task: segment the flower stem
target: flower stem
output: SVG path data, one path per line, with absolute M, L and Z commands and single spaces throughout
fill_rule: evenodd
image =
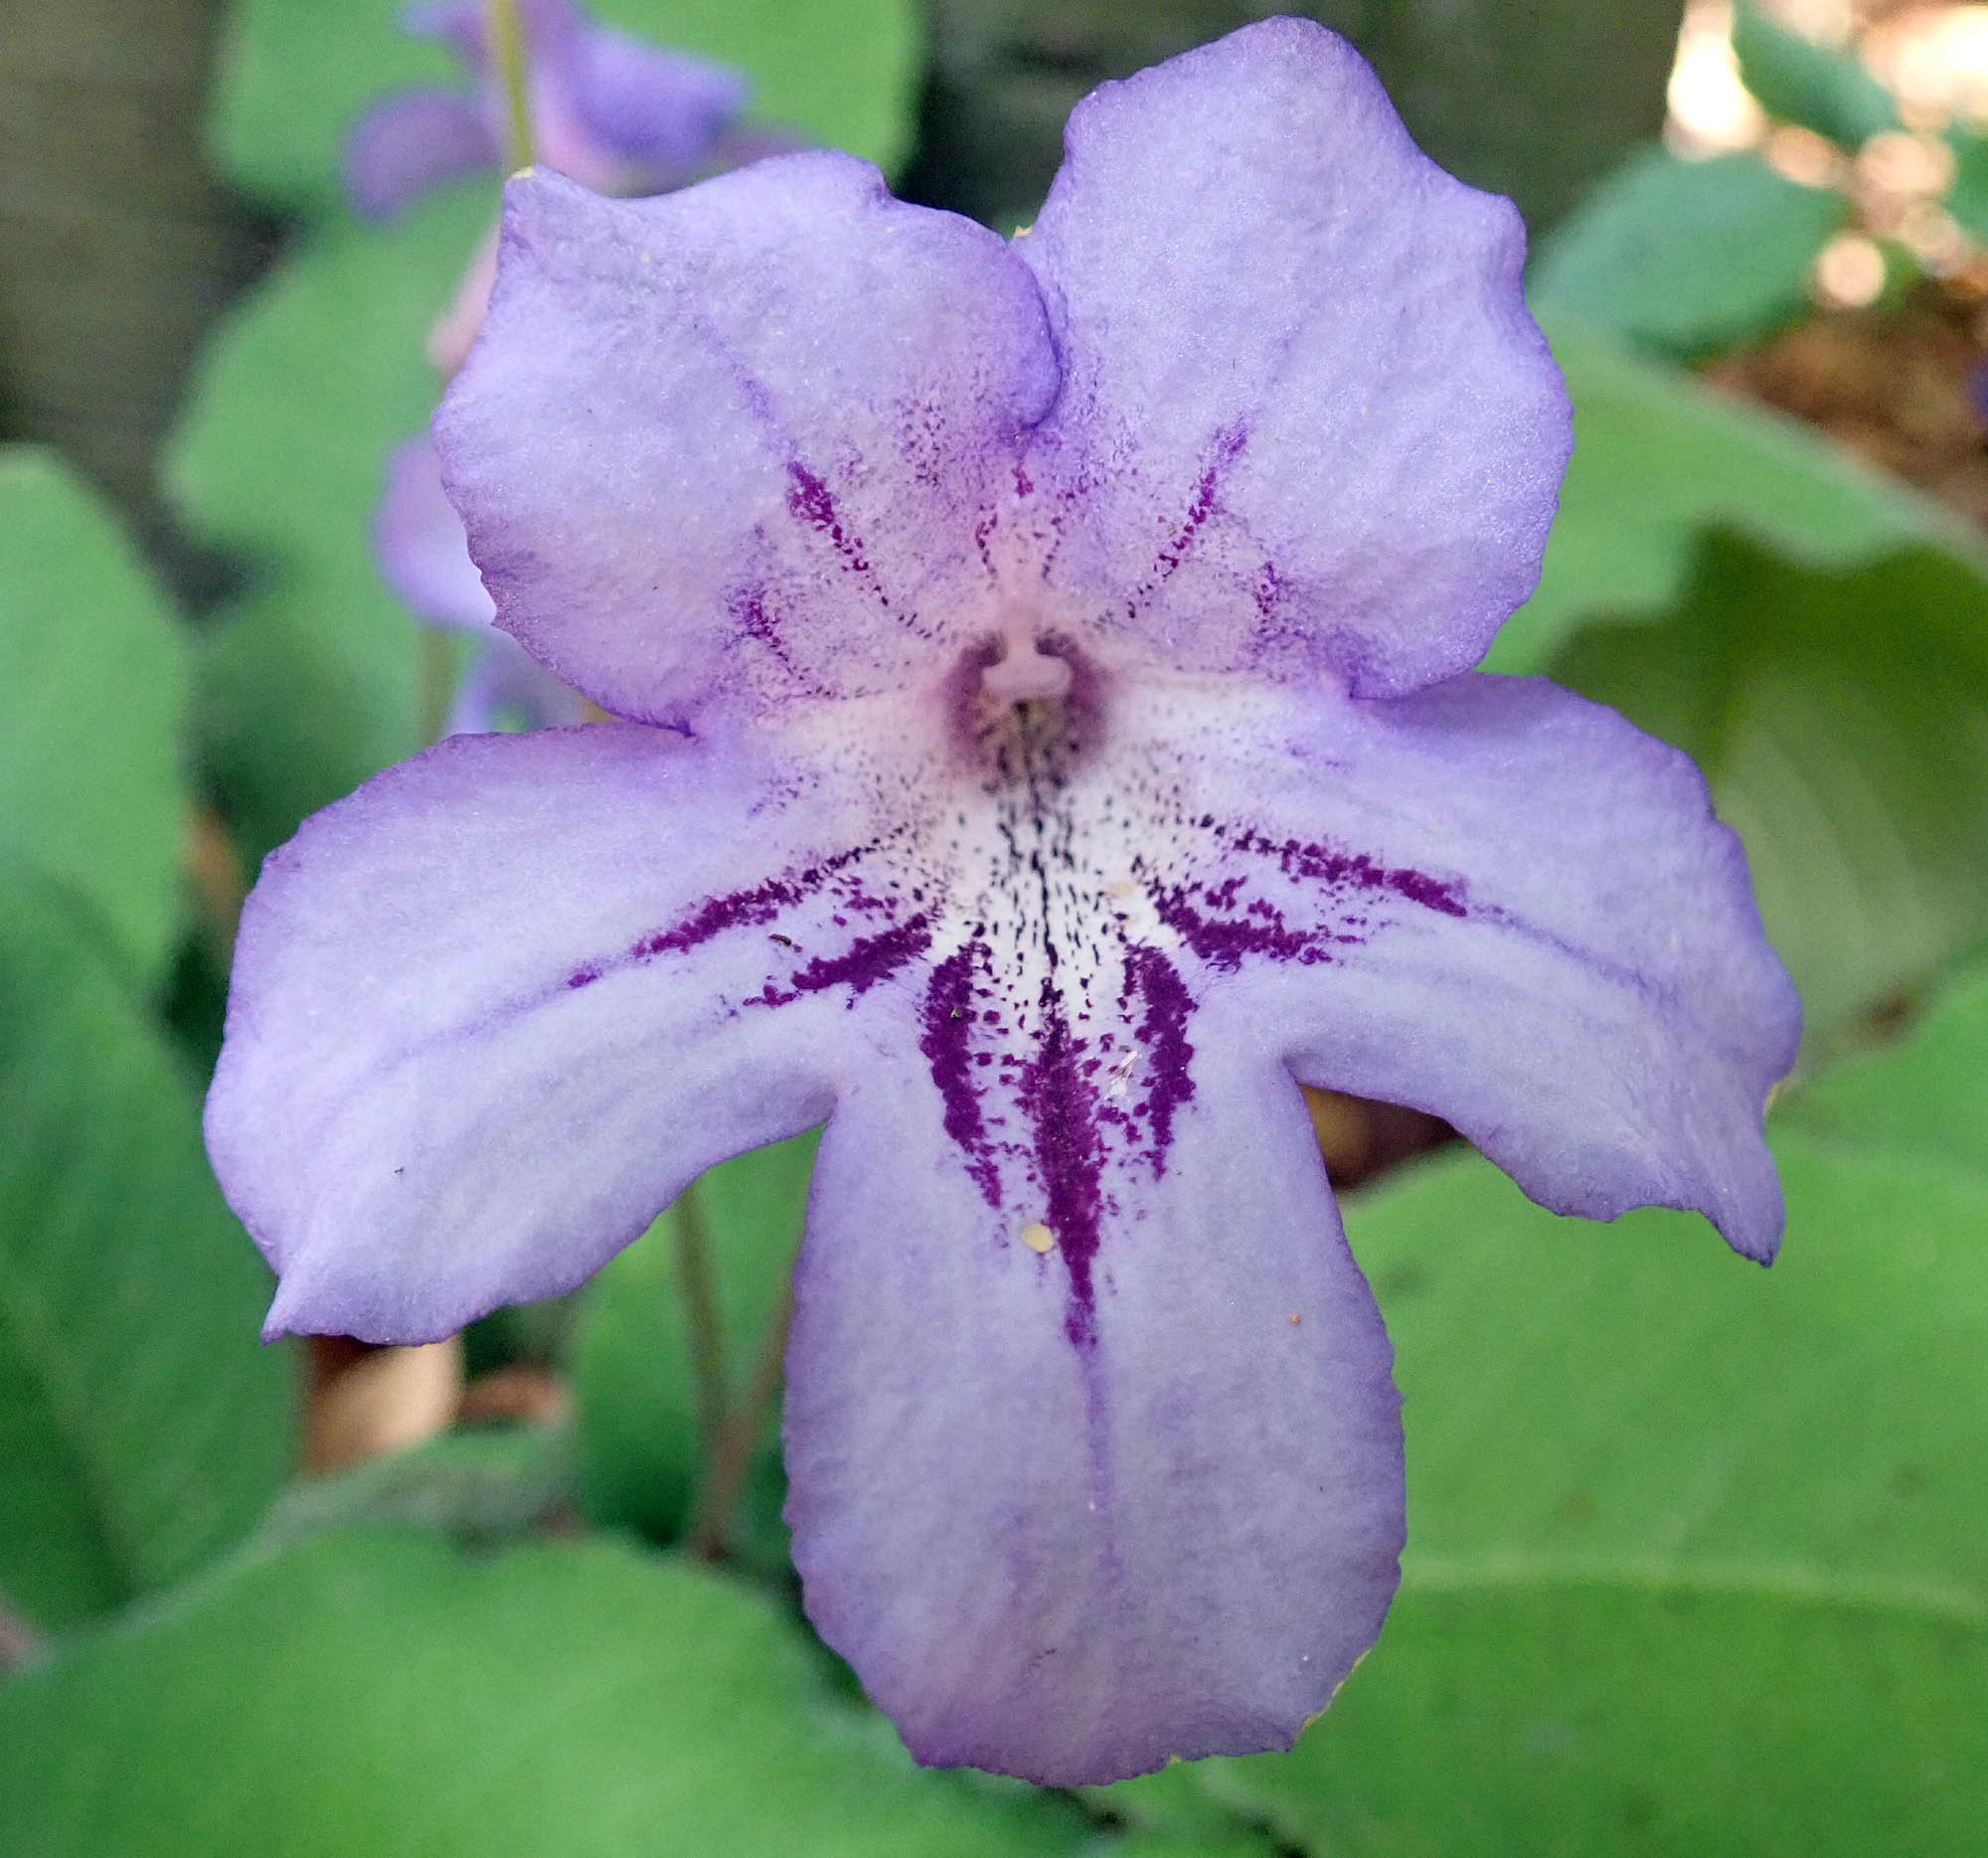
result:
M 418 652 L 416 674 L 417 725 L 423 745 L 431 745 L 441 740 L 446 728 L 455 677 L 455 640 L 447 629 L 422 624 L 416 626 Z
M 506 102 L 506 151 L 508 168 L 514 173 L 530 166 L 533 160 L 533 136 L 525 44 L 517 0 L 485 0 L 489 53 L 500 78 Z
M 785 1349 L 795 1307 L 790 1276 L 762 1339 L 750 1381 L 743 1398 L 726 1416 L 714 1448 L 706 1458 L 706 1473 L 687 1547 L 692 1556 L 717 1561 L 725 1554 L 725 1538 L 746 1478 L 761 1434 L 781 1386 Z
M 679 1285 L 685 1309 L 696 1397 L 702 1461 L 708 1466 L 714 1462 L 726 1422 L 726 1396 L 723 1339 L 699 1184 L 694 1181 L 679 1197 L 672 1210 L 672 1228 L 676 1252 Z

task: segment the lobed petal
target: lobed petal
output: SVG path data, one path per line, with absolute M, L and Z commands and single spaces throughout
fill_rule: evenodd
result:
M 845 1007 L 889 970 L 859 926 L 891 901 L 856 875 L 876 833 L 875 817 L 826 774 L 742 743 L 725 748 L 642 728 L 602 726 L 526 735 L 453 737 L 313 817 L 266 865 L 242 917 L 224 1048 L 206 1110 L 209 1151 L 231 1202 L 281 1277 L 268 1329 L 340 1332 L 389 1343 L 436 1339 L 495 1305 L 570 1290 L 636 1235 L 705 1166 L 822 1119 L 840 1075 L 865 1061 Z M 761 1000 L 801 939 L 826 950 L 776 1011 Z
M 1640 1204 L 1700 1210 L 1744 1256 L 1770 1259 L 1783 1224 L 1779 1186 L 1760 1132 L 1766 1095 L 1794 1060 L 1800 1009 L 1787 975 L 1763 938 L 1738 837 L 1715 821 L 1703 779 L 1689 760 L 1603 708 L 1544 682 L 1471 674 L 1394 703 L 1364 703 L 1325 688 L 1213 696 L 1155 752 L 1181 766 L 1181 835 L 1141 870 L 1144 898 L 1208 977 L 1251 1004 L 1254 1023 L 1302 1082 L 1410 1105 L 1446 1118 L 1547 1207 L 1603 1219 Z
M 474 98 L 442 89 L 416 89 L 391 96 L 367 111 L 349 132 L 344 155 L 345 192 L 358 213 L 376 220 L 392 219 L 422 194 L 463 176 L 496 168 L 501 150 Z
M 542 171 L 511 182 L 490 320 L 434 422 L 444 475 L 505 629 L 606 710 L 667 723 L 710 703 L 746 707 L 907 688 L 941 676 L 986 579 L 974 532 L 1011 466 L 1019 435 L 1055 393 L 1056 366 L 1034 281 L 994 236 L 964 220 L 893 202 L 874 168 L 836 153 L 775 158 L 661 199 L 608 202 Z
M 1055 534 L 1052 586 L 1095 609 L 1098 627 L 1134 634 L 1183 669 L 1247 669 L 1286 679 L 1329 666 L 1362 695 L 1398 695 L 1472 666 L 1534 585 L 1572 438 L 1567 395 L 1522 297 L 1523 228 L 1511 205 L 1458 184 L 1415 149 L 1371 70 L 1344 41 L 1308 21 L 1277 18 L 1094 91 L 1070 116 L 1064 164 L 1036 226 L 1015 247 L 1040 279 L 1066 372 L 1065 390 L 1027 454 L 1038 523 Z
M 1194 1020 L 1191 1092 L 1171 1110 L 1164 1168 L 1110 1167 L 1103 1178 L 1089 1323 L 1073 1328 L 1074 1260 L 1026 1241 L 1054 1201 L 1010 1194 L 992 1205 L 962 1160 L 953 1101 L 926 1075 L 875 1068 L 845 1088 L 817 1159 L 788 1356 L 785 1432 L 794 1555 L 809 1615 L 925 1764 L 973 1764 L 1053 1785 L 1103 1782 L 1183 1758 L 1286 1748 L 1376 1636 L 1396 1582 L 1405 1501 L 1398 1405 L 1380 1316 L 1344 1242 L 1300 1097 L 1287 1075 L 1212 1012 Z

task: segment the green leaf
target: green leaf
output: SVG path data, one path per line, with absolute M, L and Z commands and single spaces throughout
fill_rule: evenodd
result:
M 675 1541 L 687 1527 L 701 1469 L 697 1397 L 671 1213 L 600 1272 L 589 1295 L 575 1348 L 581 1507 L 596 1524 L 636 1528 L 657 1542 Z M 815 1143 L 811 1133 L 739 1158 L 710 1171 L 695 1188 L 706 1227 L 729 1382 L 734 1400 L 745 1390 L 781 1301 L 798 1246 Z M 760 1440 L 734 1541 L 755 1563 L 784 1564 L 786 1542 L 778 1514 L 784 1493 L 774 1410 Z
M 1787 180 L 1751 155 L 1737 154 L 1687 162 L 1652 144 L 1599 183 L 1543 243 L 1532 272 L 1528 294 L 1541 316 L 1582 324 L 1659 353 L 1688 358 L 1752 340 L 1799 318 L 1809 305 L 1809 267 L 1848 215 L 1843 197 Z
M 1637 1851 L 1826 1858 L 1967 1850 L 1988 1818 L 1988 1548 L 1978 1509 L 1988 1474 L 1988 1183 L 1954 1167 L 1820 1145 L 1784 1130 L 1776 1143 L 1790 1210 L 1788 1244 L 1771 1273 L 1729 1256 L 1697 1218 L 1659 1211 L 1629 1215 L 1606 1230 L 1543 1213 L 1477 1156 L 1444 1158 L 1349 1209 L 1349 1235 L 1380 1295 L 1395 1343 L 1408 1436 L 1409 1543 L 1401 1598 L 1379 1644 L 1290 1757 L 1204 1764 L 1192 1772 L 1213 1797 L 1321 1854 L 1470 1853 L 1475 1858 Z
M 1891 95 L 1851 53 L 1832 50 L 1778 24 L 1748 0 L 1739 0 L 1734 9 L 1733 44 L 1742 82 L 1769 116 L 1805 127 L 1854 152 L 1871 136 L 1900 126 Z
M 1713 536 L 1680 607 L 1659 626 L 1590 628 L 1549 667 L 1554 678 L 1613 707 L 1695 757 L 1711 781 L 1720 812 L 1744 838 L 1764 925 L 1801 990 L 1809 1035 L 1830 1034 L 1853 1015 L 1922 981 L 1988 933 L 1988 582 L 1955 560 L 1921 548 L 1841 575 L 1798 570 L 1735 537 Z
M 1501 631 L 1486 666 L 1510 672 L 1537 672 L 1580 622 L 1599 617 L 1620 619 L 1662 610 L 1679 599 L 1691 575 L 1700 532 L 1713 524 L 1738 531 L 1793 562 L 1813 568 L 1848 568 L 1917 543 L 1942 549 L 1988 573 L 1988 553 L 1974 527 L 1801 422 L 1707 388 L 1677 369 L 1640 360 L 1578 327 L 1549 323 L 1549 334 L 1574 404 L 1574 446 L 1538 591 Z
M 291 1358 L 256 1340 L 270 1282 L 249 1242 L 224 1207 L 202 1151 L 194 1096 L 163 1041 L 55 897 L 17 867 L 0 874 L 0 1593 L 42 1625 L 60 1627 L 179 1577 L 250 1528 L 282 1479 L 291 1448 Z
M 463 85 L 461 70 L 449 56 L 398 29 L 404 0 L 237 0 L 224 38 L 211 133 L 218 163 L 244 188 L 280 207 L 312 217 L 342 210 L 339 175 L 344 138 L 364 108 L 392 89 L 428 84 Z M 744 71 L 753 82 L 752 120 L 892 166 L 910 149 L 922 48 L 912 0 L 599 0 L 586 11 L 660 45 L 713 58 Z
M 0 447 L 0 857 L 24 859 L 77 899 L 103 929 L 141 986 L 157 983 L 178 937 L 183 913 L 181 863 L 187 804 L 179 761 L 189 683 L 185 647 L 172 613 L 111 517 L 53 454 L 26 447 Z
M 1955 159 L 1954 176 L 1942 204 L 1967 234 L 1977 241 L 1988 240 L 1988 138 L 1957 125 L 1948 130 L 1946 139 Z
M 328 228 L 236 314 L 206 357 L 168 461 L 168 482 L 188 521 L 212 542 L 240 551 L 257 582 L 248 597 L 203 635 L 199 673 L 202 750 L 248 847 L 256 856 L 288 838 L 303 817 L 417 748 L 417 637 L 414 623 L 381 582 L 371 553 L 371 528 L 389 450 L 425 427 L 439 388 L 422 355 L 425 333 L 486 227 L 491 203 L 481 190 L 460 187 L 424 203 L 385 233 Z
M 1833 1066 L 1790 1098 L 1780 1113 L 1786 1121 L 1841 1140 L 1955 1161 L 1988 1177 L 1988 966 L 1978 962 L 1948 977 L 1912 1027 L 1909 1039 Z
M 332 1475 L 307 1477 L 290 1485 L 271 1508 L 252 1540 L 256 1550 L 278 1550 L 334 1529 L 360 1523 L 403 1523 L 439 1531 L 466 1547 L 490 1547 L 542 1530 L 571 1512 L 573 1499 L 572 1441 L 564 1431 L 524 1425 L 474 1428 L 444 1433 L 414 1447 L 373 1456 Z
M 1091 1828 L 1056 1798 L 916 1770 L 879 1719 L 833 1698 L 804 1636 L 764 1601 L 710 1573 L 602 1541 L 526 1547 L 467 1559 L 433 1536 L 374 1530 L 322 1537 L 278 1558 L 249 1563 L 138 1622 L 0 1688 L 0 1851 L 10 1858 L 241 1852 L 263 1858 L 619 1858 L 650 1851 L 746 1858 L 979 1858 L 1076 1852 Z

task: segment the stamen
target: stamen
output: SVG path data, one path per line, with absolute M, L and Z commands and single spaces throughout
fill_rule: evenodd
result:
M 982 669 L 982 688 L 996 703 L 1011 704 L 1042 700 L 1059 701 L 1069 694 L 1073 678 L 1072 665 L 1063 657 L 1040 653 L 1032 640 L 1012 644 L 1006 656 Z

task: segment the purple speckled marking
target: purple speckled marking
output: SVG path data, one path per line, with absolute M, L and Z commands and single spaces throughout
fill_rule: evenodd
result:
M 591 984 L 600 978 L 601 970 L 597 965 L 587 964 L 577 968 L 568 975 L 566 985 L 569 990 L 576 990 Z
M 753 888 L 707 900 L 693 916 L 673 928 L 645 935 L 629 946 L 629 958 L 642 961 L 663 953 L 687 951 L 732 929 L 761 925 L 774 919 L 782 909 L 792 906 L 819 878 L 819 871 L 809 871 L 796 881 L 773 879 Z
M 786 501 L 791 514 L 824 534 L 850 571 L 869 577 L 872 567 L 859 542 L 844 529 L 832 495 L 824 481 L 798 460 L 790 460 L 786 466 L 789 485 Z M 876 589 L 880 602 L 888 607 L 890 603 L 881 589 Z
M 1147 1118 L 1152 1140 L 1145 1153 L 1156 1180 L 1165 1174 L 1165 1155 L 1171 1144 L 1174 1118 L 1179 1108 L 1192 1098 L 1196 1089 L 1188 1070 L 1195 1049 L 1185 1032 L 1195 1005 L 1177 970 L 1159 950 L 1136 944 L 1126 949 L 1126 1006 L 1135 994 L 1145 1009 L 1135 1031 L 1144 1048 L 1151 1081 L 1147 1097 L 1135 1109 Z
M 975 1019 L 975 970 L 990 954 L 984 944 L 970 941 L 933 967 L 921 1013 L 923 1028 L 919 1043 L 942 1100 L 944 1129 L 965 1155 L 969 1172 L 990 1208 L 1000 1208 L 1002 1196 L 998 1170 L 987 1143 L 987 1132 L 977 1088 L 972 1077 L 974 1055 L 969 1047 Z
M 1266 904 L 1252 903 L 1245 915 L 1217 915 L 1197 907 L 1194 893 L 1187 888 L 1150 885 L 1148 891 L 1160 920 L 1177 933 L 1198 958 L 1224 972 L 1237 972 L 1245 956 L 1260 956 L 1312 966 L 1331 960 L 1324 941 L 1358 939 L 1290 928 L 1279 913 Z M 1231 900 L 1227 884 L 1202 894 L 1202 902 L 1214 902 L 1218 909 Z
M 1071 1344 L 1087 1352 L 1096 1340 L 1094 1266 L 1104 1205 L 1098 1093 L 1083 1073 L 1085 1042 L 1073 1036 L 1055 982 L 1045 980 L 1041 1001 L 1043 1027 L 1036 1056 L 1022 1067 L 1016 1095 L 1034 1129 L 1034 1156 L 1047 1201 L 1046 1219 L 1070 1274 L 1071 1301 L 1064 1326 Z
M 1242 851 L 1274 858 L 1286 876 L 1322 883 L 1336 888 L 1350 885 L 1369 892 L 1390 892 L 1428 910 L 1460 919 L 1468 915 L 1461 883 L 1436 879 L 1412 869 L 1385 867 L 1363 853 L 1347 853 L 1328 846 L 1287 839 L 1279 842 L 1248 829 L 1232 835 L 1217 827 L 1217 834 Z
M 932 940 L 929 920 L 920 914 L 888 930 L 856 940 L 842 955 L 815 958 L 790 978 L 796 993 L 820 991 L 838 985 L 849 985 L 853 1000 L 924 954 Z

